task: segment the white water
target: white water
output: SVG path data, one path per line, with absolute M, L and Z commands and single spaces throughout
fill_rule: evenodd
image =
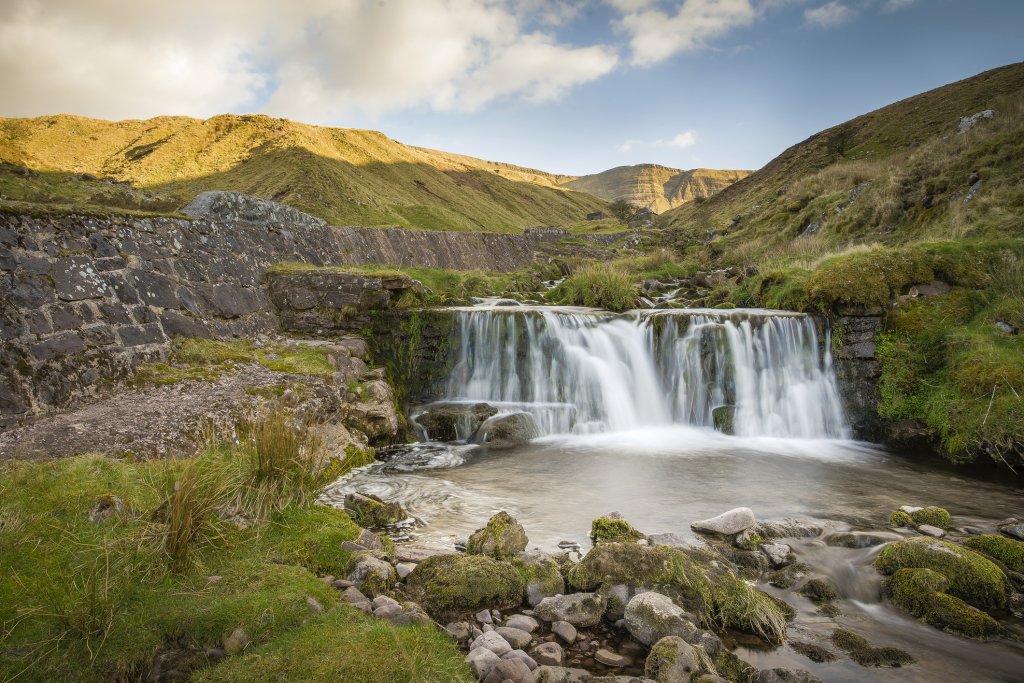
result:
M 542 434 L 616 432 L 673 425 L 714 427 L 714 409 L 732 405 L 735 435 L 798 438 L 849 438 L 826 339 L 820 341 L 814 320 L 807 316 L 761 311 L 680 310 L 614 315 L 592 310 L 548 307 L 483 307 L 456 311 L 460 332 L 459 359 L 449 381 L 446 400 L 485 401 L 506 410 L 521 410 L 532 414 Z

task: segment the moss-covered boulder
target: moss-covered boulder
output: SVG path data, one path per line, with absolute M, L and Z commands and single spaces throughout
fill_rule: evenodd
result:
M 1012 571 L 1024 573 L 1024 542 L 1005 537 L 997 534 L 986 534 L 969 538 L 963 544 L 969 548 L 996 560 Z
M 838 599 L 839 595 L 834 583 L 827 579 L 813 578 L 805 583 L 800 589 L 800 593 L 818 605 L 825 603 L 832 602 Z
M 935 506 L 929 506 L 910 513 L 910 517 L 915 525 L 927 525 L 937 527 L 941 529 L 948 529 L 950 525 L 950 515 L 948 511 L 943 508 Z
M 913 519 L 909 514 L 902 510 L 895 510 L 890 514 L 889 521 L 889 526 L 897 528 L 909 527 L 913 526 Z
M 1002 630 L 998 623 L 986 613 L 947 593 L 950 581 L 943 575 L 929 569 L 900 569 L 887 580 L 887 592 L 895 605 L 928 623 L 944 630 L 969 637 L 981 638 L 997 636 Z
M 532 606 L 536 606 L 545 598 L 565 593 L 565 582 L 558 563 L 550 556 L 543 551 L 522 552 L 512 563 L 520 573 L 526 585 L 526 600 Z
M 634 528 L 629 522 L 613 514 L 600 517 L 593 520 L 591 529 L 590 538 L 595 545 L 602 543 L 636 541 L 645 537 L 643 533 Z
M 845 652 L 856 662 L 862 666 L 869 667 L 899 667 L 914 663 L 915 659 L 908 653 L 900 649 L 889 647 L 873 647 L 864 637 L 844 629 L 836 629 L 831 636 L 832 643 Z
M 528 538 L 521 524 L 506 512 L 502 511 L 490 518 L 485 527 L 474 532 L 469 538 L 467 544 L 467 553 L 471 555 L 485 555 L 499 559 L 509 559 L 514 557 L 525 550 L 528 543 Z
M 366 495 L 358 493 L 352 493 L 345 496 L 345 509 L 356 523 L 367 528 L 380 528 L 395 524 L 405 519 L 407 515 L 403 508 L 397 503 L 389 503 L 374 495 Z
M 901 569 L 910 568 L 930 569 L 944 576 L 949 582 L 948 593 L 982 609 L 1002 607 L 1006 602 L 1009 589 L 1008 579 L 1001 569 L 978 552 L 948 542 L 925 537 L 918 537 L 893 543 L 882 548 L 874 564 L 879 571 L 886 575 L 892 575 Z
M 453 620 L 458 616 L 485 608 L 505 609 L 517 606 L 523 601 L 525 582 L 520 574 L 512 564 L 479 555 L 439 555 L 424 559 L 406 579 L 406 590 L 413 599 L 422 604 L 430 615 L 442 623 Z

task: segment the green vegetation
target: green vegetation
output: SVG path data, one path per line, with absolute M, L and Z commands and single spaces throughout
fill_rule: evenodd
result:
M 945 576 L 929 569 L 900 569 L 887 580 L 887 590 L 895 605 L 930 624 L 947 631 L 969 637 L 982 638 L 1000 634 L 1002 630 L 998 623 L 986 613 L 945 592 L 950 582 Z
M 968 538 L 964 543 L 964 545 L 995 560 L 1014 572 L 1024 573 L 1024 542 L 1019 541 L 996 534 L 985 534 Z
M 467 674 L 455 646 L 423 628 L 397 628 L 365 617 L 338 603 L 337 591 L 318 579 L 320 573 L 345 575 L 350 557 L 339 545 L 360 532 L 344 512 L 311 504 L 310 488 L 315 448 L 295 448 L 296 438 L 274 433 L 292 429 L 273 417 L 242 429 L 241 444 L 212 445 L 190 460 L 137 462 L 87 455 L 50 462 L 6 462 L 0 465 L 0 618 L 5 644 L 0 656 L 0 679 L 94 681 L 143 679 L 157 652 L 185 651 L 198 666 L 207 666 L 206 648 L 219 647 L 232 630 L 243 629 L 257 654 L 274 653 L 283 641 L 295 647 L 335 638 L 345 643 L 332 650 L 333 660 L 308 666 L 330 666 L 345 680 L 463 680 Z M 245 657 L 208 669 L 209 680 L 232 680 L 234 666 L 245 666 L 246 679 L 259 679 L 261 657 Z M 388 648 L 372 648 L 376 676 L 356 654 L 386 638 Z M 311 612 L 307 597 L 323 605 L 323 614 Z
M 909 514 L 916 525 L 930 525 L 942 529 L 948 529 L 950 525 L 950 515 L 948 511 L 940 507 L 934 506 L 928 506 Z
M 302 344 L 279 344 L 255 345 L 251 340 L 245 339 L 226 341 L 195 338 L 178 338 L 172 342 L 171 353 L 167 361 L 143 364 L 137 370 L 132 382 L 138 385 L 157 384 L 171 384 L 185 380 L 213 381 L 245 364 L 260 364 L 274 371 L 325 377 L 330 377 L 335 370 L 322 347 Z
M 896 648 L 886 647 L 878 648 L 872 647 L 868 641 L 859 635 L 844 629 L 836 629 L 831 636 L 832 643 L 845 652 L 856 662 L 862 666 L 885 667 L 899 667 L 915 663 L 914 658 L 904 651 Z
M 539 171 L 402 145 L 375 131 L 316 127 L 271 117 L 224 115 L 205 120 L 170 116 L 141 121 L 110 122 L 65 115 L 0 120 L 0 196 L 39 206 L 57 206 L 113 212 L 131 211 L 166 212 L 181 208 L 203 190 L 233 190 L 279 201 L 338 225 L 393 225 L 405 228 L 518 232 L 529 226 L 573 223 L 606 206 L 605 200 L 559 187 L 559 178 Z
M 889 521 L 889 525 L 896 528 L 909 527 L 913 526 L 913 520 L 910 515 L 902 510 L 895 510 L 890 514 Z
M 810 580 L 800 588 L 800 593 L 817 604 L 821 604 L 835 601 L 839 597 L 838 592 L 834 584 L 830 580 L 814 578 Z
M 600 517 L 593 520 L 590 535 L 592 542 L 596 545 L 601 543 L 616 542 L 630 542 L 645 538 L 644 534 L 636 529 L 627 520 L 616 518 Z
M 452 555 L 435 555 L 421 562 L 407 579 L 407 590 L 426 610 L 432 617 L 444 623 L 460 616 L 475 612 L 485 607 L 503 609 L 516 606 L 522 602 L 525 589 L 524 579 L 511 564 L 481 555 Z
M 584 265 L 547 294 L 548 301 L 566 305 L 594 307 L 619 312 L 634 308 L 636 295 L 632 277 L 626 270 L 614 264 L 592 263 Z
M 1009 589 L 1009 584 L 1006 576 L 1001 569 L 977 552 L 948 542 L 926 537 L 918 537 L 889 544 L 883 547 L 873 565 L 883 574 L 890 575 L 904 568 L 920 568 L 933 570 L 949 580 L 948 593 L 982 609 L 1002 607 L 1006 601 Z

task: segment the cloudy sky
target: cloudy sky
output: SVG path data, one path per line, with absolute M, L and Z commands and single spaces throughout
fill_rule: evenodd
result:
M 399 141 L 567 173 L 589 173 L 624 164 L 655 162 L 677 167 L 758 168 L 786 147 L 819 130 L 904 97 L 1024 58 L 1024 0 L 469 0 L 0 0 L 0 116 L 29 116 L 65 112 L 110 119 L 259 112 L 318 124 L 378 129 Z

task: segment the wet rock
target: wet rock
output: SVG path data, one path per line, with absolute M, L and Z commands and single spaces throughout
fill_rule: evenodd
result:
M 756 521 L 751 508 L 741 507 L 730 510 L 715 517 L 691 523 L 691 528 L 695 531 L 706 533 L 714 533 L 724 535 L 730 535 L 737 534 L 754 525 Z
M 800 589 L 800 593 L 816 604 L 821 604 L 835 601 L 839 596 L 838 591 L 834 584 L 829 579 L 820 579 L 816 578 L 810 580 Z
M 565 621 L 577 627 L 588 627 L 596 625 L 600 622 L 606 607 L 606 599 L 596 593 L 576 593 L 568 595 L 562 595 L 545 598 L 534 609 L 535 614 L 539 619 L 550 622 Z
M 764 539 L 797 538 L 815 538 L 823 534 L 824 528 L 821 523 L 803 518 L 786 518 L 782 520 L 774 520 L 760 521 L 754 524 L 749 530 Z
M 530 654 L 539 665 L 561 666 L 564 655 L 562 647 L 558 643 L 552 642 L 546 642 L 540 644 L 532 650 Z
M 877 546 L 892 541 L 899 540 L 903 538 L 896 534 L 871 533 L 867 532 L 842 532 L 828 535 L 824 539 L 825 544 L 831 547 L 856 548 L 864 548 Z
M 495 629 L 497 633 L 503 637 L 514 649 L 521 649 L 527 647 L 533 639 L 529 632 L 516 628 L 506 626 L 502 626 Z
M 577 635 L 577 629 L 573 625 L 566 621 L 556 621 L 551 626 L 551 631 L 565 643 L 571 645 L 576 641 Z
M 501 661 L 499 656 L 486 647 L 478 647 L 473 649 L 466 655 L 465 660 L 470 667 L 475 677 L 479 680 L 484 679 L 497 664 Z
M 513 649 L 510 645 L 500 634 L 495 631 L 485 632 L 474 640 L 469 647 L 471 651 L 477 648 L 484 647 L 500 657 Z
M 779 668 L 763 670 L 758 673 L 754 680 L 754 683 L 823 683 L 821 679 L 804 670 L 798 670 Z
M 590 538 L 595 545 L 605 542 L 630 542 L 645 538 L 644 534 L 636 529 L 617 512 L 613 512 L 593 520 L 591 529 Z
M 364 495 L 357 492 L 346 495 L 344 505 L 346 510 L 358 525 L 369 528 L 379 528 L 394 524 L 404 520 L 407 516 L 401 505 L 394 503 L 388 503 L 374 495 Z
M 1015 523 L 999 526 L 999 532 L 1009 537 L 1020 541 L 1024 541 L 1024 524 Z
M 637 640 L 647 645 L 652 645 L 666 636 L 674 635 L 685 639 L 692 636 L 697 630 L 688 614 L 666 596 L 655 592 L 647 592 L 638 595 L 631 599 L 625 610 L 625 625 L 632 636 Z
M 449 442 L 459 440 L 468 440 L 487 419 L 497 414 L 498 409 L 486 403 L 467 404 L 463 403 L 438 403 L 430 405 L 427 410 L 414 418 L 416 423 L 420 425 L 427 433 L 430 440 Z
M 495 560 L 486 556 L 441 555 L 424 559 L 406 579 L 406 591 L 412 599 L 422 604 L 430 615 L 440 620 L 488 608 L 504 609 L 518 606 L 523 600 L 525 587 L 522 577 L 511 564 Z
M 788 544 L 772 543 L 770 544 L 761 544 L 760 549 L 768 558 L 774 567 L 778 568 L 792 563 L 793 559 L 792 549 Z
M 502 511 L 491 517 L 484 528 L 478 530 L 470 536 L 467 542 L 467 553 L 473 555 L 485 555 L 500 559 L 507 559 L 515 556 L 525 550 L 528 540 L 524 529 L 521 524 L 506 512 Z
M 525 662 L 517 658 L 511 659 L 503 659 L 497 663 L 484 680 L 484 683 L 503 683 L 509 681 L 513 683 L 535 683 L 535 679 L 534 675 Z
M 917 527 L 917 531 L 925 535 L 936 538 L 943 538 L 947 533 L 942 529 L 928 524 L 922 524 Z
M 539 628 L 539 622 L 531 616 L 517 614 L 510 616 L 506 622 L 506 626 L 524 631 L 531 634 Z
M 506 449 L 515 447 L 526 443 L 541 435 L 533 418 L 529 413 L 518 412 L 502 415 L 498 415 L 487 420 L 479 429 L 478 442 L 491 449 Z
M 667 533 L 653 534 L 647 537 L 648 545 L 663 545 L 680 548 L 692 548 L 701 546 L 700 544 L 678 533 L 672 532 Z
M 628 656 L 620 654 L 606 648 L 599 648 L 594 655 L 594 659 L 598 662 L 606 666 L 617 668 L 621 668 L 631 666 L 633 662 L 632 658 Z
M 223 649 L 227 655 L 232 656 L 239 654 L 245 650 L 249 645 L 251 641 L 249 637 L 243 629 L 236 629 L 223 639 Z
M 828 649 L 816 644 L 802 641 L 790 641 L 789 645 L 792 649 L 816 663 L 829 663 L 836 660 L 836 656 Z
M 667 636 L 660 639 L 653 645 L 645 663 L 645 676 L 660 683 L 689 683 L 691 676 L 699 671 L 700 661 L 694 648 L 682 638 L 678 636 Z

